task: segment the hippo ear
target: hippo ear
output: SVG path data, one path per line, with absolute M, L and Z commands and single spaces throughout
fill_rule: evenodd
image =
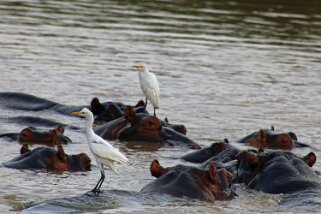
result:
M 152 161 L 150 167 L 150 169 L 151 175 L 157 178 L 161 176 L 166 172 L 165 168 L 160 165 L 157 159 L 156 159 Z
M 271 127 L 271 131 L 275 131 L 275 127 L 272 125 Z
M 101 104 L 98 98 L 96 97 L 95 96 L 92 100 L 90 106 L 91 104 L 91 111 L 92 111 L 94 115 L 99 113 L 99 111 L 102 105 Z
M 167 123 L 168 125 L 169 121 L 167 117 L 166 116 L 164 120 L 165 122 L 166 123 Z
M 307 163 L 307 165 L 311 167 L 315 164 L 316 160 L 316 156 L 315 153 L 311 152 L 310 153 L 302 158 L 303 161 Z
M 223 142 L 229 144 L 229 140 L 226 138 L 224 138 Z
M 218 154 L 225 149 L 225 146 L 223 142 L 219 142 L 217 143 L 213 143 L 211 146 L 211 151 L 213 156 L 217 155 Z
M 268 140 L 266 135 L 263 129 L 260 129 L 257 137 L 256 138 L 258 145 L 267 145 Z
M 58 131 L 63 134 L 65 129 L 64 130 L 64 126 L 63 125 L 59 125 L 56 129 Z
M 135 119 L 136 118 L 136 114 L 132 106 L 126 106 L 126 107 L 123 111 L 125 116 L 128 121 L 128 122 L 132 123 Z
M 250 152 L 246 152 L 246 157 L 247 161 L 251 167 L 252 169 L 256 169 L 260 168 L 262 164 L 260 158 L 254 154 Z
M 63 148 L 61 144 L 57 144 L 58 151 L 57 151 L 56 155 L 59 160 L 64 161 L 67 159 L 66 155 Z
M 32 131 L 33 132 L 31 128 L 29 127 L 25 128 L 19 133 L 19 139 L 18 139 L 20 143 L 28 142 L 29 140 L 30 135 L 32 135 Z
M 139 100 L 135 106 L 134 105 L 135 108 L 140 107 L 144 107 L 145 106 L 145 102 L 143 100 Z
M 208 164 L 208 169 L 211 180 L 214 181 L 216 180 L 216 173 L 217 171 L 216 166 L 214 162 L 210 162 L 209 166 Z
M 20 150 L 20 154 L 24 154 L 30 151 L 29 146 L 28 148 L 28 144 L 23 144 L 23 145 Z
M 298 141 L 298 139 L 295 133 L 293 132 L 288 132 L 287 134 L 293 139 L 291 140 Z

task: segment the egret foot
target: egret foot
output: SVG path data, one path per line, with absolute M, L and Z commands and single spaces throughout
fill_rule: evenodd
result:
M 93 192 L 95 194 L 99 194 L 103 192 L 103 190 L 98 189 L 94 189 L 90 191 Z

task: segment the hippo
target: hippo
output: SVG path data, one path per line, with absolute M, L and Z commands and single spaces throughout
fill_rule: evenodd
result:
M 243 151 L 237 156 L 238 164 L 238 182 L 244 183 L 246 185 L 250 188 L 267 193 L 272 193 L 277 194 L 281 193 L 286 194 L 298 193 L 308 191 L 321 190 L 321 186 L 317 174 L 309 167 L 312 167 L 316 160 L 316 155 L 312 152 L 302 158 L 301 158 L 292 153 L 283 151 L 261 152 L 255 153 L 248 151 Z
M 205 162 L 209 160 L 210 161 L 227 162 L 235 159 L 234 157 L 239 151 L 238 149 L 229 143 L 228 139 L 224 139 L 223 141 L 214 143 L 209 147 L 203 148 L 199 150 L 189 153 L 179 158 L 181 159 L 188 162 L 197 163 L 201 163 Z
M 29 151 L 27 146 L 25 149 L 25 145 L 22 147 L 20 156 L 8 161 L 3 163 L 3 166 L 10 168 L 19 169 L 44 169 L 48 171 L 58 172 L 69 171 L 73 172 L 78 171 L 91 171 L 91 161 L 87 154 L 82 153 L 75 155 L 66 155 L 61 144 L 57 144 L 57 150 L 52 148 L 44 147 L 39 147 Z
M 299 142 L 297 141 L 297 137 L 294 132 L 280 133 L 275 131 L 273 126 L 272 125 L 271 129 L 261 129 L 258 131 L 252 133 L 237 141 L 235 142 L 240 143 L 245 143 L 250 145 L 259 149 L 263 149 L 267 148 L 274 149 L 291 150 L 295 147 L 307 147 L 307 145 Z
M 173 167 L 169 167 L 165 168 L 161 166 L 157 160 L 153 160 L 150 167 L 150 171 L 153 176 L 157 178 L 151 182 L 141 189 L 141 193 L 146 194 L 167 194 L 176 197 L 185 197 L 212 202 L 216 200 L 229 200 L 232 196 L 231 185 L 232 175 L 224 169 L 216 169 L 215 163 L 209 164 L 208 169 L 201 169 L 193 166 L 177 165 Z
M 18 139 L 20 144 L 27 144 L 29 145 L 40 144 L 52 147 L 56 146 L 55 142 L 58 137 L 60 143 L 66 144 L 72 141 L 68 137 L 64 135 L 63 136 L 64 130 L 64 125 L 60 125 L 56 128 L 52 129 L 48 131 L 47 130 L 43 131 L 38 129 L 34 127 L 28 127 L 22 130 L 19 135 Z
M 100 103 L 99 99 L 96 97 L 92 99 L 91 104 L 90 110 L 91 110 L 95 117 L 95 124 L 98 124 L 104 122 L 109 122 L 116 119 L 123 117 L 125 115 L 124 110 L 129 106 L 122 103 L 116 102 L 110 102 Z M 184 125 L 180 125 L 174 124 L 169 123 L 168 118 L 165 118 L 165 119 L 161 121 L 162 126 L 168 127 L 182 134 L 186 135 L 187 130 L 186 129 Z M 131 106 L 134 112 L 137 113 L 148 114 L 148 113 L 145 109 L 145 104 L 143 100 L 139 100 L 137 104 L 133 106 Z
M 65 105 L 39 97 L 23 93 L 11 92 L 1 92 L 0 95 L 0 106 L 6 107 L 7 108 L 20 110 L 33 111 L 52 110 L 62 114 L 68 115 L 70 113 L 69 112 L 82 110 L 81 109 L 84 107 L 89 107 L 87 106 L 71 106 Z
M 92 112 L 95 117 L 95 123 L 104 122 L 108 122 L 119 118 L 123 116 L 123 110 L 128 106 L 120 102 L 107 102 L 101 103 L 99 99 L 95 96 L 91 101 L 89 110 Z M 139 100 L 136 105 L 132 106 L 135 112 L 138 113 L 147 113 L 144 108 L 145 104 L 143 100 Z
M 98 119 L 99 120 L 103 120 L 107 119 L 108 121 L 114 119 L 121 116 L 119 113 L 115 115 L 108 115 L 108 112 L 114 114 L 115 112 L 112 106 L 117 107 L 121 110 L 125 109 L 125 104 L 118 102 L 106 102 L 100 103 L 99 99 L 95 97 L 91 101 L 90 105 L 82 105 L 78 106 L 68 105 L 64 105 L 57 102 L 52 101 L 32 95 L 27 94 L 23 93 L 11 92 L 0 92 L 0 105 L 7 108 L 20 110 L 33 111 L 52 110 L 61 114 L 67 115 L 71 112 L 79 111 L 83 108 L 89 108 Z M 142 112 L 140 107 L 144 105 L 143 101 L 139 101 L 134 107 L 136 112 Z
M 144 113 L 136 113 L 131 106 L 127 106 L 124 110 L 124 116 L 115 120 L 111 121 L 100 126 L 94 128 L 95 133 L 105 139 L 109 140 L 113 140 L 118 139 L 122 141 L 142 141 L 151 142 L 170 145 L 170 146 L 181 145 L 186 145 L 190 148 L 195 149 L 200 149 L 199 145 L 184 135 L 176 131 L 170 127 L 163 126 L 160 120 L 156 116 L 152 116 L 148 114 Z

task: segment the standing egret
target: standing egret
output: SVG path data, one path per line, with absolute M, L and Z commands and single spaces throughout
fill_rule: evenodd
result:
M 100 192 L 100 188 L 105 178 L 104 165 L 109 167 L 117 174 L 119 174 L 114 164 L 114 162 L 124 163 L 128 162 L 127 157 L 121 153 L 120 153 L 118 149 L 113 147 L 112 145 L 102 138 L 94 133 L 92 127 L 94 119 L 92 112 L 87 108 L 83 108 L 80 112 L 72 112 L 71 114 L 80 116 L 86 118 L 86 134 L 89 146 L 92 153 L 96 159 L 96 161 L 101 173 L 101 177 L 100 179 L 92 191 L 96 193 L 96 192 Z
M 158 109 L 159 107 L 159 85 L 156 77 L 154 73 L 149 72 L 149 68 L 148 67 L 146 64 L 142 64 L 140 65 L 135 65 L 130 68 L 132 68 L 139 71 L 139 75 L 140 83 L 141 88 L 146 98 L 146 102 L 145 107 L 146 109 L 147 104 L 147 100 L 149 100 L 152 104 L 154 108 L 154 116 L 156 116 L 155 109 Z

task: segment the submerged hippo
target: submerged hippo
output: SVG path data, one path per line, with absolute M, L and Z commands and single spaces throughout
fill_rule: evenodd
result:
M 162 123 L 157 117 L 153 116 L 143 113 L 136 113 L 131 106 L 127 106 L 124 110 L 124 116 L 115 120 L 109 122 L 95 128 L 94 129 L 95 133 L 96 133 L 105 139 L 111 140 L 118 139 L 124 141 L 141 141 L 158 143 L 165 144 L 173 146 L 180 145 L 185 145 L 193 149 L 198 149 L 201 147 L 190 139 L 184 135 L 165 125 L 162 125 Z
M 315 154 L 311 152 L 307 156 L 300 158 L 293 154 L 293 153 L 281 151 L 255 153 L 247 151 L 243 151 L 238 156 L 238 182 L 245 183 L 250 188 L 267 193 L 282 193 L 286 194 L 310 191 L 321 190 L 321 185 L 319 179 L 314 171 L 309 167 L 312 167 L 316 160 Z
M 123 116 L 124 115 L 123 110 L 128 106 L 120 102 L 107 102 L 101 103 L 97 97 L 96 97 L 94 98 L 93 98 L 90 104 L 90 108 L 89 108 L 95 117 L 95 121 L 102 122 L 108 122 L 119 118 Z M 132 106 L 135 112 L 138 113 L 146 113 L 144 106 L 145 105 L 144 101 L 140 100 L 139 100 L 137 104 L 133 106 Z
M 91 110 L 95 117 L 95 122 L 109 122 L 113 120 L 115 120 L 124 116 L 126 116 L 126 113 L 128 106 L 122 103 L 116 102 L 110 102 L 100 103 L 99 99 L 97 98 L 93 98 L 91 102 L 91 106 L 90 110 Z M 168 119 L 166 117 L 165 120 L 161 121 L 161 125 L 172 129 L 182 134 L 186 135 L 187 130 L 186 129 L 184 125 L 178 125 L 169 123 Z M 135 106 L 130 106 L 132 111 L 136 113 L 147 114 L 148 116 L 148 112 L 145 111 L 145 105 L 144 101 L 140 100 Z
M 238 149 L 232 145 L 231 145 L 227 139 L 224 139 L 224 141 L 214 143 L 209 147 L 204 148 L 187 154 L 181 157 L 180 159 L 190 162 L 195 163 L 202 163 L 208 161 L 223 162 L 221 163 L 227 162 L 231 160 L 234 160 L 236 155 L 239 153 L 239 149 Z
M 51 110 L 68 116 L 70 112 L 79 111 L 83 108 L 87 108 L 91 110 L 98 120 L 105 121 L 109 121 L 117 118 L 123 115 L 121 112 L 126 106 L 125 104 L 118 102 L 106 102 L 100 103 L 99 98 L 93 98 L 90 105 L 84 105 L 78 106 L 66 105 L 46 99 L 42 98 L 32 95 L 23 93 L 9 92 L 0 92 L 0 106 L 12 109 L 24 110 L 29 111 L 34 111 Z M 136 112 L 142 112 L 140 107 L 145 105 L 143 101 L 139 101 L 134 107 Z
M 87 154 L 82 153 L 75 155 L 67 155 L 64 151 L 62 145 L 58 144 L 57 146 L 58 150 L 46 147 L 38 147 L 31 151 L 25 150 L 24 145 L 21 150 L 22 154 L 18 157 L 11 160 L 3 163 L 4 167 L 19 169 L 45 169 L 49 171 L 61 172 L 66 171 L 89 171 L 91 168 L 91 161 Z
M 18 139 L 20 144 L 27 144 L 29 145 L 40 144 L 52 147 L 56 146 L 56 142 L 57 140 L 62 143 L 66 144 L 72 141 L 62 133 L 64 133 L 64 126 L 61 125 L 57 127 L 58 128 L 43 131 L 38 129 L 34 127 L 29 127 L 22 130 L 19 135 Z
M 281 133 L 275 131 L 273 126 L 272 125 L 271 129 L 260 129 L 259 131 L 255 132 L 252 133 L 237 141 L 235 142 L 240 143 L 246 143 L 250 145 L 259 149 L 266 149 L 264 148 L 277 149 L 290 150 L 294 148 L 295 147 L 307 147 L 307 145 L 298 142 L 297 140 L 297 136 L 293 132 Z
M 231 185 L 232 175 L 224 169 L 216 169 L 215 163 L 210 163 L 207 170 L 195 167 L 189 166 L 179 165 L 172 167 L 165 168 L 161 166 L 157 160 L 153 160 L 151 164 L 150 170 L 152 175 L 157 178 L 157 179 L 146 185 L 141 191 L 141 193 L 156 194 L 166 194 L 171 195 L 177 197 L 186 197 L 209 201 L 222 200 L 226 200 L 230 199 L 231 195 Z

